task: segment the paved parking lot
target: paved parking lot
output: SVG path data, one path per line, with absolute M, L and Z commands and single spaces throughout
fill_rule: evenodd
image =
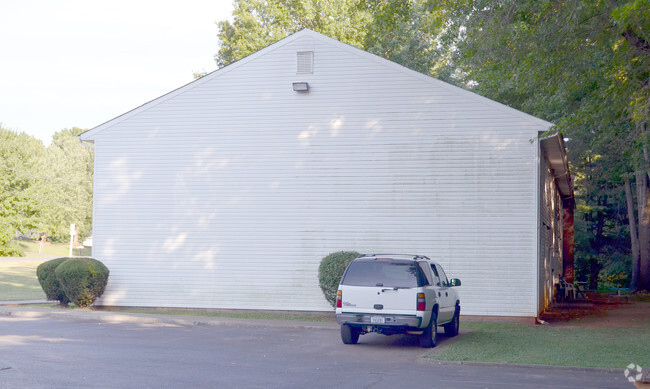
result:
M 105 312 L 75 311 L 56 316 L 46 312 L 0 307 L 0 388 L 28 387 L 32 388 L 97 387 L 101 388 L 144 387 L 217 387 L 270 388 L 302 387 L 323 388 L 391 388 L 413 386 L 433 388 L 630 388 L 622 373 L 599 371 L 433 363 L 422 357 L 429 351 L 419 348 L 415 338 L 404 336 L 365 335 L 358 345 L 342 345 L 336 326 L 331 323 L 300 323 L 226 319 L 216 319 L 119 314 Z

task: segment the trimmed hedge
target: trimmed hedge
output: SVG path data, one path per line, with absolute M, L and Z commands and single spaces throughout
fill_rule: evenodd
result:
M 63 305 L 67 304 L 71 301 L 68 299 L 55 274 L 55 270 L 60 264 L 69 259 L 68 257 L 63 257 L 44 262 L 38 266 L 36 271 L 38 280 L 46 296 L 47 300 L 58 300 Z
M 59 265 L 55 270 L 56 277 L 60 283 L 68 299 L 79 307 L 87 307 L 94 303 L 96 299 L 104 293 L 108 279 L 109 271 L 104 264 L 97 260 L 90 258 L 70 258 Z
M 334 307 L 336 303 L 336 295 L 340 281 L 349 263 L 354 259 L 361 255 L 361 254 L 355 251 L 339 251 L 328 255 L 322 259 L 319 268 L 319 285 L 326 299 Z
M 89 306 L 99 297 L 103 294 L 108 280 L 109 272 L 105 265 L 99 261 L 91 258 L 74 258 L 62 257 L 45 262 L 37 267 L 37 277 L 45 293 L 48 300 L 57 300 L 63 305 L 67 305 L 70 301 L 81 307 L 85 307 Z

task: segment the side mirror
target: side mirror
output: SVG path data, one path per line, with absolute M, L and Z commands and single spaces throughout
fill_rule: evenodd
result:
M 461 286 L 461 282 L 460 279 L 454 278 L 453 277 L 450 281 L 452 287 Z

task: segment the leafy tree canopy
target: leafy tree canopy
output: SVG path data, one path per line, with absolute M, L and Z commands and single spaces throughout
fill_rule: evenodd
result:
M 80 144 L 76 136 L 84 131 L 76 128 L 62 130 L 56 133 L 50 146 L 46 148 L 42 142 L 26 134 L 13 131 L 0 126 L 0 194 L 0 226 L 3 234 L 0 240 L 0 253 L 16 255 L 20 252 L 11 241 L 16 234 L 35 238 L 43 233 L 51 239 L 66 241 L 69 237 L 69 224 L 76 224 L 82 236 L 89 235 L 92 222 L 92 198 L 93 152 Z
M 233 22 L 225 21 L 218 22 L 220 47 L 219 51 L 215 58 L 219 68 L 227 65 L 302 29 L 307 28 L 324 33 L 329 36 L 351 45 L 360 46 L 365 34 L 364 27 L 369 23 L 369 13 L 357 5 L 356 0 L 234 0 Z

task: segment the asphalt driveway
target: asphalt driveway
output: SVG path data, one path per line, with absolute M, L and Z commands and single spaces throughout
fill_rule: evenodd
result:
M 422 357 L 429 351 L 419 348 L 414 338 L 402 336 L 365 335 L 358 345 L 342 345 L 335 323 L 313 323 L 215 318 L 171 317 L 155 315 L 137 315 L 83 310 L 65 311 L 0 307 L 0 388 L 29 387 L 35 388 L 92 387 L 104 388 L 141 387 L 221 387 L 266 388 L 304 387 L 321 388 L 401 388 L 411 386 L 438 388 L 631 388 L 622 373 L 596 370 L 482 365 L 436 364 Z

